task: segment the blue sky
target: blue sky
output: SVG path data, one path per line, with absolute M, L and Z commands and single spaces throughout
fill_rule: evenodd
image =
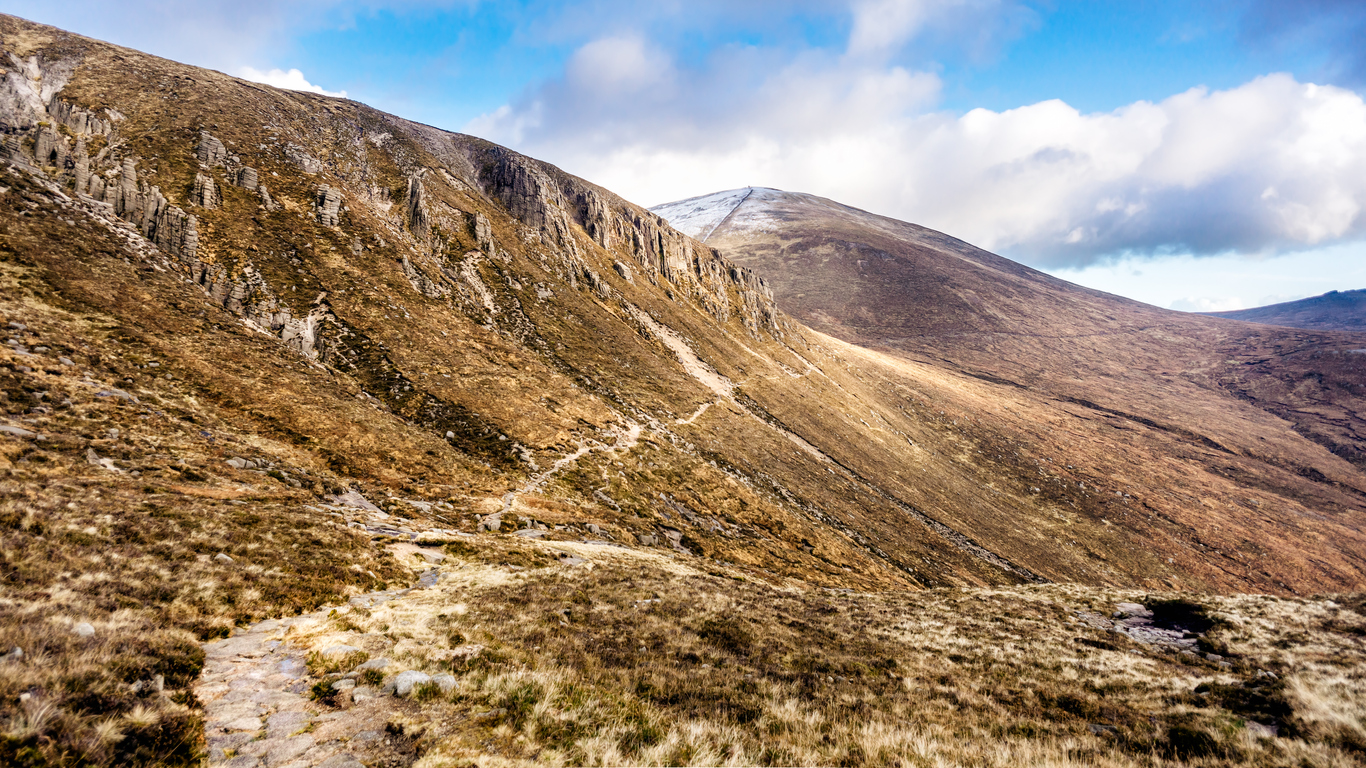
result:
M 484 2 L 477 0 L 322 0 L 173 3 L 0 0 L 0 10 L 187 62 L 289 86 L 337 92 L 415 120 L 479 135 L 547 160 L 646 205 L 742 186 L 761 185 L 809 192 L 939 229 L 1077 282 L 1175 309 L 1230 308 L 1366 286 L 1366 54 L 1366 4 L 1344 0 L 1164 2 L 963 0 L 771 0 L 632 3 L 615 0 Z

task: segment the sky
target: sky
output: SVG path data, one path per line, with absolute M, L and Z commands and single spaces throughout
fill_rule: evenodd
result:
M 646 206 L 748 185 L 818 194 L 860 208 L 931 227 L 1072 281 L 1168 308 L 1192 311 L 1242 308 L 1366 286 L 1366 40 L 1366 4 L 1360 0 L 1129 0 L 636 0 L 335 0 L 170 2 L 166 0 L 0 0 L 0 10 L 162 56 L 285 87 L 345 96 L 411 119 L 483 137 L 540 158 Z

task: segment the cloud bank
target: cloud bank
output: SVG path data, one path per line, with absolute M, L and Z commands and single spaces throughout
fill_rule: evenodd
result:
M 642 37 L 627 35 L 599 38 L 579 48 L 559 78 L 543 83 L 502 108 L 471 123 L 466 130 L 550 160 L 641 203 L 652 204 L 739 186 L 762 185 L 808 192 L 933 227 L 1045 267 L 1080 266 L 1106 257 L 1181 252 L 1267 254 L 1363 237 L 1366 228 L 1366 104 L 1356 92 L 1273 74 L 1221 92 L 1197 88 L 1154 103 L 1141 101 L 1107 113 L 1084 114 L 1057 100 L 1000 112 L 977 109 L 960 116 L 933 111 L 941 82 L 933 72 L 908 70 L 874 54 L 921 22 L 911 17 L 874 32 L 855 23 L 847 52 L 805 51 L 790 57 L 760 47 L 719 50 L 700 67 L 686 68 Z

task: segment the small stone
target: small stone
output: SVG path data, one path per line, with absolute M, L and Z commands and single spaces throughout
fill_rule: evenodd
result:
M 431 551 L 422 551 L 417 553 L 417 554 L 428 562 L 434 564 L 439 564 L 445 560 L 445 555 L 439 552 Z
M 403 697 L 410 695 L 415 687 L 421 685 L 431 682 L 431 677 L 425 673 L 413 670 L 409 670 L 401 673 L 394 679 L 394 691 L 396 696 Z
M 356 684 L 354 680 L 345 678 L 332 682 L 331 688 L 339 692 L 342 692 L 356 688 Z
M 367 700 L 378 698 L 380 694 L 378 690 L 372 687 L 366 686 L 360 686 L 353 689 L 351 693 L 351 698 L 353 703 L 360 703 Z
M 77 364 L 69 358 L 64 356 L 59 356 L 58 359 L 59 363 L 65 366 L 74 366 Z
M 248 464 L 247 460 L 239 457 L 233 457 L 225 461 L 226 463 L 238 469 L 246 469 Z
M 22 661 L 24 654 L 21 648 L 16 645 L 12 650 L 3 657 L 0 657 L 0 662 L 17 662 Z
M 84 638 L 89 638 L 95 636 L 95 629 L 89 622 L 80 622 L 74 626 L 72 631 L 78 636 Z
M 362 649 L 352 646 L 343 644 L 339 644 L 321 650 L 320 653 L 325 656 L 342 656 L 354 653 L 363 653 Z
M 220 563 L 228 564 L 234 562 L 233 558 L 224 553 L 220 552 L 214 556 L 214 560 Z
M 436 683 L 443 693 L 448 693 L 452 691 L 456 684 L 456 680 L 454 676 L 450 674 L 439 674 L 431 677 L 431 682 Z
M 1089 723 L 1088 725 L 1088 729 L 1092 734 L 1099 735 L 1105 735 L 1114 734 L 1117 729 L 1113 726 L 1102 724 Z
M 6 425 L 0 425 L 0 434 L 6 434 L 17 437 L 24 438 L 30 438 L 34 437 L 36 433 L 22 428 Z
M 1210 661 L 1220 661 L 1224 658 L 1221 655 L 1212 653 L 1206 653 L 1205 658 Z
M 373 669 L 377 670 L 385 668 L 390 663 L 388 659 L 380 657 L 372 659 L 363 663 L 356 667 L 354 671 L 360 672 Z
M 1279 677 L 1275 673 L 1264 670 L 1258 670 L 1255 676 L 1259 679 L 1279 680 Z
M 598 525 L 590 523 L 586 527 L 589 532 L 595 535 L 599 535 L 601 533 L 601 529 Z

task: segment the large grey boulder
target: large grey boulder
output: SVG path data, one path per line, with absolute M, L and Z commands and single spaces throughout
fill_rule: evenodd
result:
M 423 685 L 432 681 L 431 677 L 425 673 L 413 670 L 408 670 L 397 675 L 393 682 L 395 695 L 402 697 L 406 697 L 410 695 L 417 686 Z

